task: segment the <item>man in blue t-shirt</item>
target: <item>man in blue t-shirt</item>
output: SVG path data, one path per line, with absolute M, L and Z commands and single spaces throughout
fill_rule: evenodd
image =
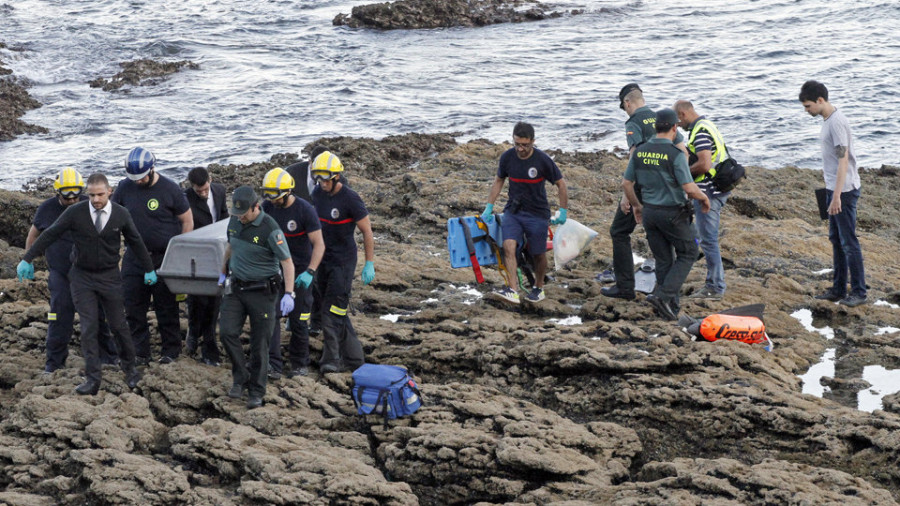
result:
M 193 218 L 189 204 L 179 184 L 155 172 L 155 158 L 148 150 L 138 147 L 131 150 L 125 161 L 127 177 L 119 183 L 111 200 L 128 209 L 156 268 L 160 267 L 170 239 L 176 235 L 193 230 Z M 181 353 L 182 343 L 178 303 L 175 296 L 164 283 L 145 284 L 144 270 L 140 265 L 134 251 L 128 248 L 124 256 L 122 268 L 122 278 L 127 321 L 131 331 L 138 365 L 147 365 L 151 359 L 149 324 L 147 314 L 152 300 L 157 319 L 161 341 L 160 364 L 172 363 Z
M 325 245 L 325 252 L 316 280 L 316 288 L 321 299 L 323 350 L 320 366 L 321 373 L 337 372 L 356 369 L 365 362 L 364 352 L 348 314 L 352 283 L 357 261 L 357 246 L 354 235 L 357 229 L 363 234 L 365 261 L 361 276 L 363 283 L 368 284 L 374 280 L 374 238 L 368 212 L 360 196 L 340 181 L 344 166 L 336 156 L 326 150 L 313 161 L 310 170 L 317 185 L 312 194 L 312 200 L 322 227 L 322 234 Z
M 544 152 L 534 147 L 534 127 L 528 123 L 520 122 L 515 125 L 513 132 L 514 146 L 501 155 L 497 172 L 482 218 L 487 224 L 493 220 L 493 206 L 503 187 L 506 179 L 510 180 L 508 199 L 501 222 L 505 265 L 508 272 L 508 285 L 491 293 L 494 298 L 513 304 L 519 304 L 516 252 L 520 245 L 526 245 L 528 254 L 533 257 L 535 269 L 535 285 L 526 296 L 526 300 L 537 303 L 545 298 L 543 287 L 547 268 L 546 247 L 548 224 L 562 224 L 566 221 L 568 202 L 566 182 L 554 161 Z M 559 216 L 550 221 L 550 209 L 545 187 L 547 181 L 556 185 L 559 192 Z
M 73 332 L 75 309 L 70 290 L 69 273 L 72 265 L 71 258 L 73 242 L 71 236 L 71 232 L 67 231 L 45 251 L 45 258 L 48 265 L 48 287 L 50 291 L 50 310 L 47 315 L 48 323 L 46 343 L 46 359 L 44 373 L 51 373 L 64 366 L 68 355 L 68 346 Z M 30 249 L 41 233 L 52 225 L 69 206 L 87 199 L 83 192 L 85 185 L 81 174 L 70 166 L 59 172 L 53 185 L 57 194 L 46 200 L 38 207 L 26 240 L 25 250 Z M 118 355 L 100 306 L 100 323 L 98 333 L 100 360 L 102 364 L 114 364 Z
M 307 376 L 309 361 L 309 334 L 308 325 L 313 299 L 311 285 L 325 250 L 320 223 L 314 207 L 308 202 L 292 193 L 296 186 L 294 178 L 284 169 L 276 168 L 269 171 L 264 177 L 261 190 L 264 200 L 261 209 L 278 223 L 287 241 L 296 275 L 295 306 L 288 315 L 279 314 L 279 318 L 287 316 L 291 335 L 288 350 L 291 364 L 287 373 L 288 377 Z M 283 361 L 281 351 L 281 327 L 276 323 L 269 347 L 269 361 L 268 376 L 271 381 L 279 379 L 283 370 Z

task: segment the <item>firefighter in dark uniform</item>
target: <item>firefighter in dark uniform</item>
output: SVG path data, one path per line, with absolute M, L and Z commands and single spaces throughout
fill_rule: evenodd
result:
M 708 197 L 694 183 L 684 153 L 673 144 L 677 131 L 678 117 L 672 109 L 662 109 L 656 113 L 656 137 L 639 147 L 630 158 L 624 177 L 623 186 L 634 213 L 635 221 L 643 224 L 650 248 L 656 260 L 657 288 L 646 299 L 665 320 L 676 320 L 680 309 L 679 294 L 682 286 L 698 256 L 697 232 L 693 224 L 693 214 L 687 197 L 698 200 L 704 213 L 709 211 L 710 205 Z M 637 183 L 642 187 L 643 203 L 638 199 L 634 188 Z
M 232 200 L 231 217 L 227 230 L 228 244 L 219 284 L 225 284 L 225 293 L 221 307 L 219 324 L 222 343 L 232 363 L 233 384 L 228 396 L 240 399 L 244 389 L 248 390 L 248 410 L 262 406 L 266 388 L 269 341 L 277 318 L 277 308 L 284 314 L 290 314 L 294 307 L 294 268 L 287 242 L 276 221 L 261 209 L 258 197 L 250 186 L 241 186 L 235 190 Z M 250 316 L 250 347 L 249 368 L 239 339 L 245 319 Z M 279 309 L 275 305 L 283 282 L 284 290 Z M 284 276 L 279 272 L 279 263 Z M 230 280 L 226 278 L 230 270 Z
M 48 247 L 45 253 L 45 258 L 48 265 L 48 287 L 50 291 L 50 310 L 48 314 L 48 324 L 46 344 L 46 359 L 44 373 L 51 373 L 64 366 L 68 355 L 68 346 L 73 332 L 75 309 L 70 290 L 69 275 L 71 264 L 72 241 L 70 232 L 66 232 L 53 244 Z M 53 184 L 56 195 L 46 200 L 39 206 L 26 239 L 25 250 L 29 249 L 44 230 L 50 227 L 68 207 L 88 198 L 83 194 L 85 184 L 80 172 L 68 166 L 59 172 Z M 101 315 L 98 339 L 100 346 L 100 359 L 102 364 L 115 364 L 117 351 L 101 308 Z
M 295 271 L 298 275 L 295 281 L 296 289 L 295 307 L 291 313 L 279 317 L 287 317 L 291 336 L 288 347 L 290 366 L 287 371 L 288 377 L 308 375 L 309 355 L 309 336 L 308 325 L 312 303 L 312 291 L 310 286 L 321 261 L 325 248 L 320 225 L 315 210 L 311 204 L 292 193 L 296 185 L 292 176 L 285 169 L 275 168 L 265 174 L 261 190 L 265 201 L 262 207 L 264 212 L 275 219 L 284 234 L 290 250 Z M 269 348 L 269 380 L 278 380 L 284 370 L 281 349 L 281 326 L 275 324 Z
M 357 261 L 357 247 L 354 235 L 356 228 L 364 235 L 365 261 L 361 276 L 363 283 L 367 284 L 374 280 L 374 238 L 367 209 L 358 194 L 339 181 L 344 168 L 338 157 L 325 150 L 314 160 L 310 169 L 312 176 L 317 183 L 312 195 L 313 203 L 322 226 L 322 232 L 325 244 L 325 254 L 316 279 L 318 290 L 322 298 L 321 315 L 322 319 L 323 351 L 320 366 L 321 373 L 329 373 L 355 369 L 365 362 L 364 352 L 348 315 L 352 283 Z

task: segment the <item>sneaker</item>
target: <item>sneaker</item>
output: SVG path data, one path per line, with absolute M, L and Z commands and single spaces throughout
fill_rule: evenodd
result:
M 511 289 L 510 287 L 504 286 L 503 288 L 490 292 L 488 295 L 492 298 L 505 302 L 513 304 L 519 304 L 520 302 L 519 294 Z
M 845 295 L 836 293 L 830 289 L 825 292 L 821 294 L 815 295 L 814 298 L 818 300 L 825 300 L 833 302 L 842 301 L 845 297 Z
M 867 303 L 867 298 L 856 295 L 850 295 L 840 300 L 839 303 L 846 306 L 851 307 L 856 307 L 863 304 Z
M 300 376 L 308 376 L 308 368 L 304 366 L 300 366 L 302 367 L 297 367 L 292 369 L 288 371 L 287 376 L 289 378 Z
M 545 300 L 545 294 L 543 289 L 538 287 L 534 287 L 526 296 L 526 300 L 530 302 L 535 303 Z
M 723 298 L 724 294 L 716 292 L 712 289 L 705 285 L 704 287 L 694 292 L 687 297 L 690 299 L 703 299 L 720 300 Z
M 616 279 L 615 274 L 612 269 L 607 269 L 600 273 L 595 276 L 595 280 L 604 283 L 614 283 Z

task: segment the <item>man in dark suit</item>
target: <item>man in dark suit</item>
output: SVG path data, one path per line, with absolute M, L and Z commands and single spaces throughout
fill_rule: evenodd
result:
M 122 296 L 122 281 L 119 267 L 121 242 L 123 237 L 144 274 L 144 284 L 156 285 L 157 277 L 152 260 L 127 209 L 110 201 L 111 190 L 106 176 L 96 172 L 87 179 L 88 200 L 69 206 L 57 220 L 38 237 L 17 267 L 19 279 L 34 279 L 32 260 L 45 252 L 49 246 L 69 232 L 73 242 L 71 258 L 72 266 L 69 275 L 72 298 L 80 318 L 82 352 L 85 362 L 85 381 L 76 388 L 76 393 L 83 395 L 97 395 L 101 382 L 101 365 L 98 340 L 99 315 L 98 302 L 103 308 L 118 349 L 121 367 L 125 374 L 127 387 L 135 388 L 141 377 L 135 366 L 135 349 L 126 320 Z
M 201 356 L 204 363 L 216 367 L 220 365 L 220 355 L 216 342 L 216 324 L 218 317 L 220 298 L 216 296 L 200 296 L 192 295 L 187 298 L 189 325 L 186 346 L 188 355 L 193 356 L 198 347 L 198 338 L 203 337 Z M 195 229 L 229 217 L 225 197 L 226 190 L 222 184 L 211 182 L 208 171 L 201 167 L 191 169 L 188 175 L 189 188 L 184 191 L 192 212 Z

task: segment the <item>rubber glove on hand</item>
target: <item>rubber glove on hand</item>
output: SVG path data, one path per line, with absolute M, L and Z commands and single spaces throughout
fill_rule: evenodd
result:
M 19 281 L 30 280 L 34 280 L 34 266 L 30 263 L 23 260 L 17 265 L 17 277 Z
M 485 210 L 483 212 L 481 216 L 482 220 L 486 223 L 491 223 L 493 220 L 493 204 L 486 204 Z
M 561 225 L 565 223 L 567 219 L 567 209 L 561 207 L 558 212 L 556 217 L 551 220 L 551 224 L 556 225 Z
M 151 286 L 156 284 L 158 280 L 157 275 L 155 270 L 145 273 L 144 277 L 144 281 L 146 285 L 151 285 Z
M 374 265 L 372 261 L 366 261 L 362 273 L 361 278 L 364 285 L 371 283 L 375 277 L 375 272 Z
M 291 294 L 284 294 L 281 300 L 280 305 L 280 311 L 282 315 L 287 315 L 293 311 L 294 307 L 294 300 Z
M 219 276 L 218 281 L 218 285 L 224 285 L 227 277 L 225 273 L 220 273 Z
M 313 275 L 308 272 L 309 271 L 305 271 L 296 278 L 295 283 L 296 286 L 301 287 L 305 289 L 309 287 L 313 279 Z

